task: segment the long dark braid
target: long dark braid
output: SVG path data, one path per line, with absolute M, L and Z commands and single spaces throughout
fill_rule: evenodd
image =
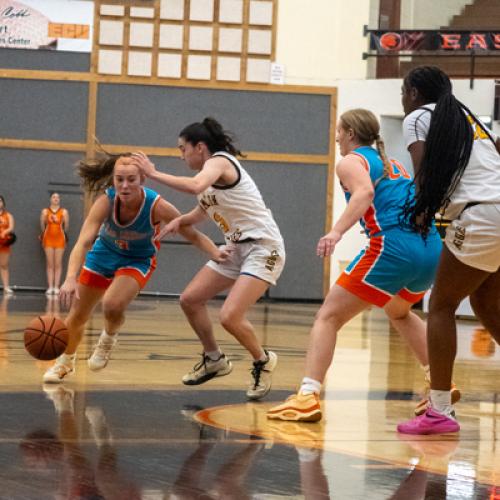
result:
M 201 122 L 193 123 L 187 126 L 180 132 L 179 137 L 183 138 L 188 142 L 195 145 L 200 142 L 205 143 L 210 152 L 214 153 L 218 151 L 225 151 L 235 156 L 244 156 L 241 151 L 237 149 L 233 143 L 235 139 L 231 133 L 223 129 L 222 125 L 218 121 L 211 117 L 207 117 Z
M 448 205 L 451 197 L 457 186 L 470 159 L 473 143 L 473 131 L 467 115 L 478 123 L 477 119 L 466 106 L 456 99 L 452 93 L 452 86 L 448 76 L 438 68 L 433 66 L 420 66 L 410 71 L 403 81 L 405 89 L 415 88 L 426 103 L 437 103 L 431 117 L 429 132 L 425 144 L 425 151 L 415 181 L 417 189 L 415 199 L 407 198 L 404 208 L 404 215 L 415 230 L 426 234 L 431 226 L 436 213 Z
M 93 193 L 98 193 L 113 185 L 113 171 L 117 160 L 121 157 L 127 157 L 131 156 L 131 153 L 126 153 L 115 155 L 107 153 L 102 149 L 98 154 L 96 158 L 92 159 L 81 160 L 77 163 L 78 173 L 82 180 L 83 186 L 89 191 Z

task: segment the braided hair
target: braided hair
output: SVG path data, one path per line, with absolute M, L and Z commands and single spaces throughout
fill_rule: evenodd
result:
M 404 208 L 404 217 L 407 218 L 412 228 L 424 234 L 428 233 L 436 213 L 447 207 L 469 161 L 471 155 L 474 135 L 468 116 L 481 127 L 481 123 L 466 106 L 456 99 L 452 92 L 452 85 L 446 73 L 434 66 L 419 66 L 410 71 L 403 80 L 404 90 L 416 89 L 425 103 L 437 103 L 432 114 L 429 129 L 425 144 L 425 150 L 419 170 L 414 181 L 417 188 L 415 198 L 408 196 Z
M 211 153 L 219 151 L 225 151 L 235 156 L 245 156 L 233 145 L 234 137 L 230 132 L 223 130 L 222 126 L 216 119 L 207 116 L 202 122 L 196 122 L 187 126 L 180 132 L 179 136 L 194 146 L 200 142 L 204 142 Z
M 347 110 L 340 117 L 340 126 L 345 130 L 352 129 L 355 135 L 357 140 L 361 145 L 370 146 L 375 142 L 377 151 L 383 163 L 383 176 L 388 177 L 391 167 L 385 151 L 385 145 L 379 134 L 380 130 L 380 125 L 378 120 L 374 114 L 370 111 L 362 108 Z

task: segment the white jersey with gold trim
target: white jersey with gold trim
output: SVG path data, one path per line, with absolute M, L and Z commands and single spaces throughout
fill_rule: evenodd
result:
M 500 155 L 491 139 L 475 122 L 472 126 L 474 131 L 474 141 L 470 159 L 454 192 L 444 215 L 449 219 L 454 219 L 461 213 L 467 203 L 475 202 L 490 203 L 500 203 Z M 407 148 L 413 143 L 419 141 L 425 141 L 429 130 L 432 113 L 435 107 L 435 102 L 424 106 L 412 112 L 405 117 L 403 124 L 403 134 Z M 496 141 L 496 136 L 490 131 L 491 137 Z
M 282 241 L 282 237 L 270 210 L 266 206 L 258 188 L 253 180 L 234 156 L 224 151 L 213 153 L 213 156 L 222 156 L 228 159 L 238 172 L 238 179 L 233 185 L 212 185 L 197 196 L 200 206 L 222 231 L 227 242 L 239 242 L 257 240 Z

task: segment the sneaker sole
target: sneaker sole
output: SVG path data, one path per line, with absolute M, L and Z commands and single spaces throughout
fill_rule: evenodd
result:
M 61 378 L 58 377 L 56 378 L 47 378 L 43 377 L 42 380 L 44 384 L 62 384 L 66 378 L 67 379 L 70 376 L 74 374 L 74 371 L 72 371 L 68 373 L 63 377 Z
M 213 373 L 207 374 L 203 376 L 196 380 L 185 380 L 187 381 L 182 380 L 183 385 L 199 385 L 204 383 L 214 378 L 223 376 L 227 375 L 231 373 L 233 368 L 232 364 L 229 360 L 228 364 L 228 368 Z
M 322 418 L 322 414 L 321 410 L 314 410 L 310 412 L 306 413 L 299 412 L 292 410 L 284 410 L 278 413 L 267 413 L 267 418 L 271 420 L 293 421 L 298 422 L 319 422 Z
M 108 365 L 109 361 L 108 361 L 101 367 L 97 367 L 93 366 L 90 364 L 90 360 L 88 360 L 87 364 L 89 369 L 92 371 L 99 371 L 103 369 Z
M 414 412 L 415 415 L 418 416 L 422 415 L 426 411 L 429 400 L 428 399 L 424 399 L 415 407 Z M 452 405 L 456 404 L 461 398 L 461 394 L 460 390 L 455 388 L 451 392 L 451 401 Z

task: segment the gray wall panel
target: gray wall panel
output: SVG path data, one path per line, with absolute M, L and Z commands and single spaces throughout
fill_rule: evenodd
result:
M 285 268 L 276 286 L 271 288 L 269 294 L 271 298 L 294 299 L 321 299 L 323 295 L 323 259 L 316 257 L 316 247 L 318 239 L 323 236 L 326 217 L 327 165 L 312 165 L 268 163 L 260 164 L 246 161 L 245 166 L 257 184 L 267 205 L 272 211 L 284 238 L 287 256 Z
M 272 211 L 282 233 L 286 245 L 287 259 L 285 269 L 276 287 L 272 287 L 269 292 L 270 297 L 288 299 L 321 299 L 323 294 L 323 259 L 316 257 L 316 247 L 318 239 L 323 236 L 326 217 L 327 165 L 315 165 L 244 162 L 244 166 L 256 182 L 267 205 Z M 195 261 L 201 265 L 206 260 L 204 257 L 192 260 L 192 249 L 188 252 L 189 247 L 183 246 L 171 254 L 169 245 L 165 245 L 159 258 L 159 266 L 153 283 L 158 284 L 159 290 L 171 293 L 179 293 L 182 289 L 175 290 L 174 285 L 189 282 L 181 276 L 187 270 L 196 269 Z M 197 200 L 194 196 L 180 193 L 154 182 L 148 182 L 149 186 L 159 192 L 184 213 L 195 206 Z M 153 158 L 160 170 L 176 175 L 185 175 L 187 169 L 174 160 L 157 159 Z M 224 243 L 221 233 L 210 220 L 198 228 L 218 243 Z M 189 255 L 187 263 L 177 259 L 184 254 Z M 163 261 L 164 252 L 168 253 L 169 267 Z M 179 241 L 181 238 L 175 237 L 168 241 Z
M 11 49 L 3 48 L 0 51 L 0 68 L 60 71 L 79 72 L 88 72 L 90 69 L 90 53 L 64 52 L 65 51 L 45 50 Z
M 98 89 L 97 134 L 101 142 L 117 144 L 138 144 L 163 147 L 176 147 L 179 131 L 190 123 L 201 120 L 206 116 L 212 116 L 219 120 L 225 128 L 235 133 L 242 150 L 277 152 L 292 154 L 328 154 L 330 111 L 330 96 L 285 93 L 202 89 L 103 84 Z
M 5 197 L 8 211 L 12 213 L 15 219 L 15 229 L 18 239 L 13 247 L 10 264 L 11 278 L 11 285 L 46 288 L 45 261 L 44 253 L 38 238 L 40 231 L 39 217 L 42 209 L 48 206 L 50 193 L 56 191 L 60 193 L 62 206 L 68 210 L 70 218 L 69 242 L 71 247 L 75 242 L 82 222 L 83 199 L 73 165 L 81 156 L 74 153 L 27 150 L 0 149 L 0 193 Z M 65 251 L 65 263 L 70 252 Z
M 7 138 L 45 140 L 73 142 L 86 142 L 86 123 L 87 115 L 88 87 L 87 83 L 12 79 L 1 79 L 0 106 L 2 113 L 2 119 L 0 123 L 0 137 Z

